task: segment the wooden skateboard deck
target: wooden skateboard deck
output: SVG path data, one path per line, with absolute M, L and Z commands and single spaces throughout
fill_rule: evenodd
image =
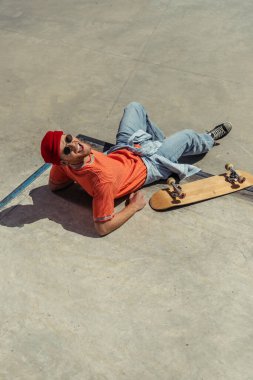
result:
M 153 194 L 149 201 L 151 208 L 157 211 L 161 211 L 176 207 L 193 204 L 199 202 L 218 197 L 244 189 L 253 185 L 253 175 L 249 173 L 237 169 L 236 174 L 245 180 L 241 184 L 237 181 L 231 183 L 228 179 L 229 175 L 225 173 L 218 175 L 184 184 L 182 187 L 178 186 L 181 192 L 182 197 L 175 193 L 173 186 L 171 184 L 166 188 L 160 190 Z

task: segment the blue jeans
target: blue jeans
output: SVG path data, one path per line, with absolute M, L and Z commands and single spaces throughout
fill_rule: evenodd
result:
M 164 133 L 150 120 L 146 111 L 142 105 L 136 102 L 132 102 L 125 108 L 123 116 L 121 120 L 116 138 L 116 145 L 128 144 L 131 136 L 140 130 L 150 135 L 150 139 L 153 141 L 159 141 L 158 147 L 155 153 L 150 157 L 145 157 L 145 154 L 142 158 L 147 167 L 148 173 L 148 178 L 146 184 L 161 179 L 167 179 L 172 172 L 176 172 L 182 178 L 196 173 L 199 169 L 191 165 L 178 164 L 178 160 L 182 157 L 192 155 L 199 155 L 207 152 L 214 146 L 214 141 L 212 137 L 206 133 L 199 133 L 193 130 L 187 129 L 181 131 L 174 134 L 169 137 L 165 137 Z
M 211 136 L 206 133 L 198 133 L 193 130 L 186 129 L 176 133 L 166 138 L 163 132 L 150 120 L 146 111 L 142 105 L 136 102 L 132 102 L 125 108 L 123 116 L 121 120 L 116 138 L 116 143 L 127 144 L 128 140 L 137 130 L 141 129 L 145 132 L 149 133 L 154 141 L 157 140 L 163 143 L 162 144 L 156 153 L 166 158 L 175 163 L 177 163 L 180 157 L 203 154 L 209 151 L 214 146 L 214 141 Z
M 164 141 L 165 137 L 164 133 L 150 120 L 146 111 L 142 105 L 136 102 L 131 102 L 124 110 L 123 116 L 120 122 L 118 132 L 116 138 L 116 144 L 127 144 L 130 137 L 136 132 L 141 129 L 145 132 L 149 133 L 152 137 L 152 141 Z

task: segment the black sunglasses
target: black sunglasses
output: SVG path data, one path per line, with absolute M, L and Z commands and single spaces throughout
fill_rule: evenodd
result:
M 68 134 L 67 136 L 66 134 L 65 141 L 65 142 L 69 144 L 70 143 L 71 143 L 73 139 L 72 135 Z M 63 150 L 64 155 L 67 155 L 71 153 L 71 151 L 70 147 L 65 147 Z

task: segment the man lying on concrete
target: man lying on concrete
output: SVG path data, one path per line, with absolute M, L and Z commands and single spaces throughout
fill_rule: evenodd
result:
M 232 125 L 228 122 L 223 123 L 206 133 L 200 133 L 187 129 L 166 138 L 162 131 L 150 120 L 144 107 L 140 103 L 132 102 L 125 109 L 116 138 L 116 145 L 104 153 L 93 150 L 89 144 L 61 131 L 48 131 L 41 142 L 41 154 L 45 161 L 53 164 L 50 172 L 49 185 L 52 191 L 62 189 L 73 182 L 78 183 L 87 193 L 93 197 L 93 217 L 96 230 L 100 236 L 108 234 L 122 225 L 138 211 L 146 205 L 146 201 L 143 192 L 138 190 L 143 186 L 158 180 L 166 179 L 174 172 L 181 179 L 197 173 L 200 169 L 191 165 L 177 163 L 180 157 L 207 153 L 214 145 L 216 140 L 223 138 L 230 132 Z M 114 212 L 114 199 L 130 194 L 128 204 L 119 212 Z

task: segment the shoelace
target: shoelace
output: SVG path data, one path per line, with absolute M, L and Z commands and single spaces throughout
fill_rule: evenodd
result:
M 226 131 L 224 127 L 225 126 L 220 126 L 217 128 L 213 130 L 215 131 L 212 131 L 212 133 L 214 137 L 219 137 L 223 135 Z

